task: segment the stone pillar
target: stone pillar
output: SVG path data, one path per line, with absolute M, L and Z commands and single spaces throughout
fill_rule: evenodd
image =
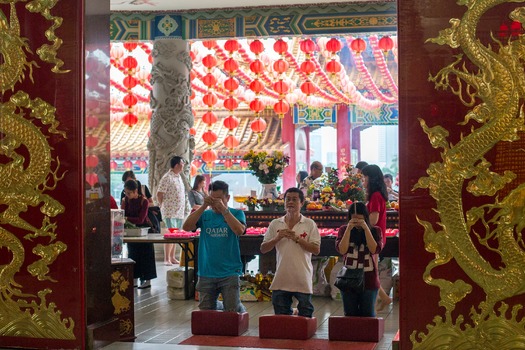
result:
M 156 31 L 160 34 L 156 36 L 152 53 L 153 61 L 151 76 L 152 89 L 150 103 L 153 112 L 151 122 L 151 134 L 148 144 L 150 160 L 149 185 L 153 195 L 156 196 L 157 186 L 161 178 L 170 168 L 170 159 L 174 156 L 180 156 L 189 164 L 185 167 L 183 179 L 188 190 L 190 189 L 189 178 L 189 165 L 192 161 L 195 144 L 193 137 L 190 137 L 189 130 L 194 125 L 194 117 L 192 113 L 190 97 L 191 93 L 190 77 L 191 61 L 188 42 L 181 38 L 182 20 L 180 16 L 166 15 L 156 17 Z

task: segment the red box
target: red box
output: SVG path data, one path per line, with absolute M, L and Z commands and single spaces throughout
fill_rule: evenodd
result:
M 329 319 L 329 340 L 342 341 L 379 342 L 384 333 L 384 318 L 366 317 L 338 316 L 331 316 Z
M 317 321 L 315 317 L 310 318 L 301 316 L 283 315 L 264 315 L 259 318 L 259 337 L 262 338 L 285 339 L 291 339 L 306 340 L 310 338 L 315 334 L 317 327 Z
M 191 321 L 191 330 L 193 335 L 209 335 L 232 336 L 238 336 L 246 332 L 249 326 L 249 314 L 247 313 L 228 312 L 213 310 L 197 310 L 192 312 Z

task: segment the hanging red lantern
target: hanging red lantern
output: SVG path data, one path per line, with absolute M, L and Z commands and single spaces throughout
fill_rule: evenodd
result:
M 224 61 L 224 69 L 231 74 L 238 70 L 239 69 L 239 65 L 237 61 L 236 60 L 232 58 L 228 58 L 228 59 Z
M 86 119 L 86 127 L 89 128 L 95 128 L 98 126 L 99 122 L 99 120 L 97 116 L 93 115 L 89 115 Z
M 225 50 L 227 51 L 231 54 L 239 49 L 239 44 L 237 40 L 233 39 L 230 39 L 226 41 L 224 45 Z
M 123 85 L 128 89 L 132 89 L 138 84 L 138 80 L 135 77 L 131 76 L 126 76 L 123 80 Z
M 99 139 L 95 136 L 91 135 L 87 135 L 85 141 L 86 147 L 89 148 L 93 148 L 97 146 L 99 141 Z
M 197 175 L 198 171 L 198 167 L 194 164 L 196 162 L 192 162 L 191 165 L 190 170 L 190 174 L 193 178 L 194 177 Z
M 96 173 L 92 172 L 88 172 L 87 174 L 86 172 L 85 178 L 86 182 L 92 187 L 94 187 L 98 182 L 99 181 L 98 176 Z
M 217 45 L 216 41 L 214 40 L 206 40 L 202 41 L 203 46 L 211 50 L 213 48 Z
M 260 60 L 256 60 L 252 62 L 251 62 L 249 66 L 250 70 L 254 73 L 258 75 L 264 71 L 264 65 Z
M 232 160 L 228 158 L 228 159 L 225 160 L 224 163 L 223 163 L 226 168 L 229 169 L 233 166 L 233 162 Z
M 314 63 L 310 60 L 306 60 L 301 64 L 300 69 L 302 72 L 308 75 L 314 72 L 316 68 Z
M 123 104 L 129 107 L 136 105 L 138 103 L 138 99 L 137 98 L 134 94 L 130 92 L 131 93 L 126 94 L 123 99 Z
M 317 89 L 314 84 L 310 81 L 309 80 L 304 82 L 303 82 L 300 87 L 301 91 L 308 96 L 315 93 L 317 90 Z
M 249 106 L 250 110 L 254 111 L 256 113 L 260 113 L 263 109 L 264 111 L 264 104 L 257 98 L 250 102 Z
M 118 165 L 116 161 L 112 160 L 110 163 L 110 167 L 111 171 L 113 171 L 117 169 Z
M 310 38 L 303 40 L 300 43 L 300 50 L 307 54 L 310 54 L 316 50 L 316 45 Z
M 129 70 L 134 69 L 138 66 L 138 63 L 136 59 L 135 58 L 131 56 L 127 56 L 123 61 L 123 66 L 127 69 Z
M 232 150 L 238 146 L 240 142 L 239 141 L 234 135 L 229 135 L 225 138 L 224 143 L 224 144 L 228 149 Z
M 131 127 L 138 123 L 138 118 L 135 114 L 131 113 L 127 113 L 122 119 L 123 123 Z
M 202 79 L 202 81 L 206 87 L 210 88 L 216 85 L 217 81 L 214 75 L 210 73 L 207 73 Z
M 144 160 L 140 159 L 135 162 L 135 164 L 142 170 L 143 170 L 147 167 L 147 163 Z
M 274 106 L 274 110 L 278 115 L 282 116 L 288 112 L 290 108 L 289 104 L 284 100 L 279 100 Z
M 202 121 L 209 126 L 213 125 L 218 119 L 215 113 L 211 111 L 207 111 L 209 112 L 204 113 L 202 117 Z
M 245 160 L 241 160 L 239 164 L 242 169 L 244 169 L 248 167 L 248 162 Z
M 209 145 L 215 143 L 218 137 L 216 133 L 211 130 L 207 130 L 202 136 L 202 139 Z
M 273 67 L 274 71 L 275 71 L 282 74 L 283 73 L 285 73 L 289 67 L 289 63 L 282 59 L 279 59 L 273 63 Z
M 366 49 L 366 43 L 363 39 L 359 38 L 357 38 L 353 40 L 350 45 L 351 49 L 358 54 L 359 54 Z
M 260 80 L 256 79 L 252 81 L 249 86 L 250 90 L 251 90 L 257 94 L 264 90 L 265 86 L 264 85 Z
M 135 50 L 138 45 L 138 43 L 133 41 L 128 41 L 130 42 L 125 42 L 123 45 L 126 50 L 130 52 L 134 50 Z
M 330 60 L 326 65 L 326 71 L 332 74 L 334 74 L 339 73 L 342 69 L 341 63 L 335 60 Z
M 378 46 L 385 54 L 392 49 L 393 49 L 394 45 L 394 43 L 391 37 L 389 36 L 384 36 L 379 40 L 378 45 Z
M 231 115 L 224 119 L 223 124 L 228 130 L 233 130 L 239 126 L 240 122 L 238 118 L 232 115 Z
M 217 158 L 217 152 L 213 150 L 209 149 L 202 153 L 201 157 L 205 162 L 209 164 L 214 162 Z
M 133 164 L 128 158 L 127 160 L 123 162 L 123 165 L 125 169 L 130 170 L 133 168 Z
M 341 42 L 337 39 L 335 38 L 331 38 L 326 44 L 326 50 L 332 53 L 333 54 L 335 54 L 341 50 L 342 46 Z
M 256 133 L 262 133 L 266 128 L 267 124 L 264 119 L 258 118 L 253 121 L 252 121 L 250 126 L 253 132 L 254 131 Z
M 274 51 L 280 54 L 284 54 L 288 49 L 288 44 L 282 39 L 280 39 L 276 41 L 273 46 Z
M 202 60 L 203 65 L 207 68 L 210 69 L 216 66 L 217 65 L 217 61 L 215 57 L 213 55 L 209 54 L 210 55 L 205 56 Z
M 86 167 L 93 168 L 97 166 L 99 162 L 99 160 L 97 156 L 95 155 L 87 155 L 86 158 Z
M 264 44 L 259 40 L 255 40 L 250 43 L 250 51 L 257 55 L 263 52 L 264 50 Z
M 275 82 L 272 87 L 274 88 L 272 89 L 281 95 L 287 94 L 289 90 L 289 84 L 282 80 L 278 80 L 280 81 Z
M 189 129 L 189 133 L 190 135 L 195 136 L 196 134 L 196 129 L 192 127 L 192 128 Z
M 208 92 L 208 93 L 204 95 L 202 99 L 204 104 L 205 104 L 210 108 L 216 104 L 218 100 L 215 94 L 211 92 Z
M 233 97 L 228 97 L 230 98 L 226 98 L 223 103 L 224 107 L 228 110 L 231 111 L 235 110 L 238 106 L 238 104 L 237 100 Z
M 230 91 L 234 91 L 239 87 L 239 83 L 238 80 L 232 77 L 230 77 L 224 81 L 224 86 L 226 90 Z

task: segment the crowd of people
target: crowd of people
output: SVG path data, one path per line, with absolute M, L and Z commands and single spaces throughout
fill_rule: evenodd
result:
M 159 207 L 155 207 L 149 189 L 138 181 L 132 171 L 125 172 L 122 178 L 124 185 L 121 200 L 121 208 L 125 213 L 126 220 L 138 226 L 155 226 L 152 220 L 162 219 L 167 228 L 181 228 L 186 231 L 200 230 L 198 257 L 198 278 L 196 288 L 199 293 L 199 309 L 205 309 L 244 312 L 245 308 L 240 299 L 240 276 L 244 273 L 238 237 L 246 232 L 246 219 L 244 211 L 228 207 L 230 197 L 228 184 L 222 181 L 215 181 L 207 186 L 205 176 L 196 175 L 191 191 L 186 191 L 181 175 L 186 161 L 180 157 L 176 156 L 171 159 L 170 168 L 160 180 L 155 196 Z M 366 193 L 366 203 L 355 202 L 348 209 L 347 223 L 339 228 L 335 248 L 341 255 L 345 269 L 362 270 L 363 287 L 340 289 L 345 316 L 361 316 L 374 317 L 376 313 L 390 304 L 392 300 L 380 285 L 378 267 L 379 254 L 386 243 L 386 203 L 390 200 L 396 200 L 400 197 L 393 187 L 393 175 L 384 174 L 377 165 L 360 162 L 353 168 L 362 174 L 363 187 Z M 310 167 L 310 173 L 299 172 L 297 176 L 297 187 L 288 188 L 284 194 L 285 215 L 270 222 L 260 248 L 262 255 L 276 249 L 276 271 L 271 285 L 272 299 L 275 314 L 293 315 L 312 317 L 314 309 L 311 299 L 313 292 L 313 275 L 312 256 L 320 253 L 321 238 L 315 221 L 302 215 L 301 211 L 306 199 L 306 191 L 312 183 L 323 175 L 323 165 L 315 160 Z M 128 243 L 129 258 L 135 260 L 134 279 L 136 288 L 150 288 L 152 279 L 157 277 L 153 245 L 149 243 Z M 165 244 L 164 263 L 170 265 L 179 263 L 171 244 Z M 297 302 L 297 308 L 293 308 L 294 298 Z M 221 293 L 223 301 L 218 301 Z

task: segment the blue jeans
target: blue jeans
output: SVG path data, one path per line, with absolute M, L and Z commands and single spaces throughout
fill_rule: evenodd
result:
M 345 316 L 375 317 L 375 303 L 378 292 L 378 289 L 370 290 L 366 289 L 362 293 L 346 292 L 341 291 L 342 301 L 343 301 L 344 313 Z
M 292 303 L 292 297 L 295 297 L 298 301 L 298 315 L 311 318 L 313 314 L 314 308 L 311 302 L 311 294 L 302 293 L 298 292 L 292 292 L 280 290 L 272 290 L 272 302 L 274 309 L 275 314 L 292 315 L 293 312 L 291 307 Z
M 199 293 L 199 309 L 204 310 L 215 310 L 234 311 L 240 313 L 246 312 L 245 306 L 240 302 L 240 280 L 238 275 L 228 276 L 229 277 L 219 278 L 199 277 L 196 288 Z M 220 293 L 222 296 L 223 302 L 217 300 Z

